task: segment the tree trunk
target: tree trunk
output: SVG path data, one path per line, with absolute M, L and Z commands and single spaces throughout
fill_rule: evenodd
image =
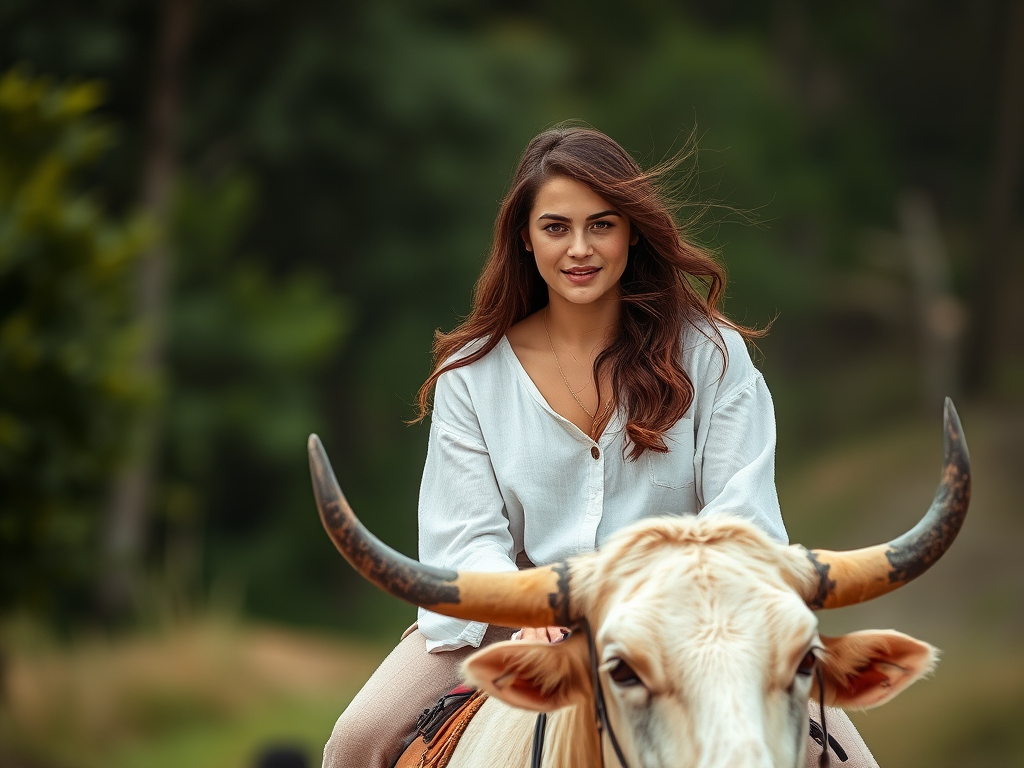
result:
M 140 365 L 144 373 L 155 382 L 161 381 L 164 366 L 163 337 L 171 257 L 168 234 L 172 195 L 177 163 L 176 134 L 179 122 L 181 79 L 187 44 L 191 33 L 193 12 L 192 0 L 163 0 L 160 12 L 160 26 L 146 127 L 145 144 L 140 183 L 140 207 L 154 225 L 157 233 L 153 243 L 142 258 L 137 291 L 137 316 L 146 332 L 146 342 L 140 356 Z M 103 540 L 103 566 L 98 595 L 101 608 L 110 617 L 122 615 L 131 607 L 141 566 L 156 470 L 160 433 L 160 408 L 158 404 L 146 412 L 137 425 L 131 440 L 133 455 L 115 483 Z
M 947 396 L 956 398 L 958 394 L 957 367 L 959 347 L 965 312 L 950 290 L 949 259 L 935 210 L 928 198 L 921 193 L 909 192 L 903 195 L 898 206 L 902 247 L 905 254 L 913 291 L 920 347 L 923 405 L 928 413 Z
M 969 394 L 979 394 L 991 384 L 997 346 L 1001 285 L 1012 242 L 1012 215 L 1014 198 L 1020 175 L 1024 132 L 1024 0 L 1012 0 L 1009 4 L 1003 53 L 1004 59 L 989 181 L 982 220 L 981 247 L 976 263 L 973 292 L 970 300 L 971 327 L 967 338 L 963 382 Z

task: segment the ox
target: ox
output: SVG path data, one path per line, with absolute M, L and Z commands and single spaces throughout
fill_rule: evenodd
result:
M 970 495 L 969 457 L 955 409 L 948 398 L 945 405 L 944 470 L 934 501 L 923 519 L 908 533 L 888 543 L 855 551 L 837 552 L 779 545 L 739 518 L 652 518 L 621 531 L 599 551 L 563 562 L 516 573 L 457 572 L 426 566 L 388 549 L 358 522 L 341 492 L 319 440 L 311 435 L 309 449 L 315 493 L 323 524 L 339 550 L 363 576 L 397 597 L 446 615 L 512 627 L 562 625 L 585 629 L 554 645 L 504 641 L 477 651 L 463 666 L 467 677 L 491 695 L 467 730 L 450 768 L 529 765 L 535 711 L 550 712 L 543 764 L 559 768 L 622 764 L 631 768 L 790 768 L 804 766 L 807 697 L 820 695 L 832 706 L 866 708 L 884 703 L 933 668 L 935 649 L 896 631 L 862 631 L 839 637 L 819 636 L 814 610 L 855 604 L 892 591 L 924 572 L 946 551 L 962 525 Z M 595 697 L 604 703 L 606 728 L 595 724 Z

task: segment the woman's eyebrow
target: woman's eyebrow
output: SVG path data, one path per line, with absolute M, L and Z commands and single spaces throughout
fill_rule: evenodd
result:
M 621 217 L 621 214 L 617 211 L 611 209 L 596 213 L 586 217 L 586 221 L 590 221 L 612 215 Z M 545 219 L 549 219 L 561 222 L 568 222 L 570 221 L 569 217 L 554 213 L 544 213 L 538 216 L 538 220 Z

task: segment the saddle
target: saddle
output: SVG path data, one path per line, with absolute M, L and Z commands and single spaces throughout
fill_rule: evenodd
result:
M 441 698 L 432 709 L 426 710 L 417 721 L 416 730 L 411 742 L 403 751 L 393 768 L 446 768 L 461 737 L 472 719 L 487 698 L 487 694 L 465 685 L 461 685 Z

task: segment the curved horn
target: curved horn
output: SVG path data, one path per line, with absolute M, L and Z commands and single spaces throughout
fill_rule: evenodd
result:
M 424 565 L 391 549 L 366 529 L 353 513 L 338 484 L 326 453 L 316 434 L 308 438 L 308 453 L 313 486 L 320 517 L 325 529 L 339 551 L 362 576 L 383 590 L 405 601 L 451 617 L 497 624 L 510 627 L 568 625 L 572 623 L 569 608 L 569 566 L 564 563 L 522 571 L 493 573 L 461 572 Z
M 944 412 L 944 465 L 941 481 L 931 506 L 925 516 L 910 531 L 886 544 L 844 552 L 809 550 L 806 554 L 818 572 L 817 589 L 804 597 L 811 609 L 836 608 L 863 602 L 897 589 L 927 571 L 946 551 L 955 539 L 964 521 L 969 504 L 971 485 L 969 456 L 960 421 L 952 401 L 946 397 Z

